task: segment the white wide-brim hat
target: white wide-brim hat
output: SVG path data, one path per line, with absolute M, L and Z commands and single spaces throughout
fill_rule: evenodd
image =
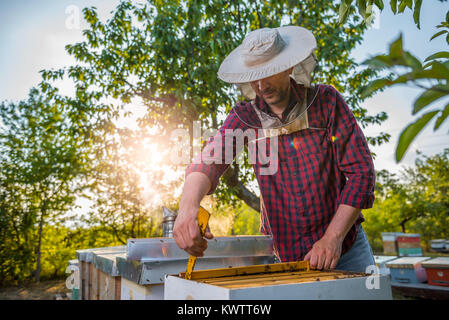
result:
M 312 32 L 302 27 L 294 26 L 286 26 L 277 28 L 264 28 L 255 30 L 246 35 L 242 43 L 229 54 L 222 63 L 218 72 L 218 77 L 225 82 L 236 84 L 241 90 L 243 95 L 249 99 L 254 99 L 256 95 L 250 84 L 250 82 L 269 77 L 293 67 L 294 67 L 291 77 L 298 83 L 302 84 L 306 87 L 310 87 L 311 78 L 311 74 L 315 67 L 317 62 L 314 52 L 317 48 L 316 44 L 316 40 Z

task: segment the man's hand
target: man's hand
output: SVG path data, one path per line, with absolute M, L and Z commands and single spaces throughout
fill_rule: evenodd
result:
M 325 233 L 321 239 L 315 243 L 310 251 L 305 255 L 304 260 L 310 261 L 310 266 L 315 269 L 333 269 L 336 267 L 341 255 L 343 241 L 348 232 L 355 222 L 359 215 L 361 210 L 345 204 L 340 204 Z
M 315 243 L 310 251 L 306 255 L 304 259 L 310 261 L 311 268 L 320 270 L 325 269 L 334 269 L 336 266 L 341 255 L 342 247 L 342 241 L 337 237 L 330 236 L 325 234 L 320 240 Z
M 186 177 L 183 192 L 180 203 L 177 217 L 175 221 L 173 232 L 174 238 L 178 246 L 189 254 L 200 257 L 203 256 L 203 252 L 207 249 L 207 241 L 202 237 L 198 223 L 197 216 L 201 201 L 204 196 L 211 187 L 211 183 L 209 179 L 205 174 L 198 172 L 193 172 Z M 204 237 L 210 239 L 214 238 L 207 225 Z
M 199 206 L 190 206 L 181 208 L 180 209 L 174 225 L 173 234 L 177 245 L 188 253 L 201 258 L 208 246 L 207 242 L 201 235 L 197 217 Z M 204 236 L 209 239 L 213 239 L 213 236 L 209 229 L 209 226 L 207 226 Z

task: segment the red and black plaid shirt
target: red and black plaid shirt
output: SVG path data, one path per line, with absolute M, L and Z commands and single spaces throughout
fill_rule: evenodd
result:
M 353 115 L 339 92 L 331 85 L 319 84 L 317 96 L 308 110 L 309 128 L 278 137 L 279 160 L 277 171 L 271 175 L 261 175 L 259 171 L 262 165 L 257 162 L 253 164 L 269 222 L 261 216 L 261 231 L 265 234 L 272 232 L 274 244 L 282 261 L 291 261 L 302 260 L 312 247 L 324 234 L 339 205 L 343 204 L 362 209 L 371 208 L 374 200 L 375 173 L 372 158 L 364 136 Z M 212 194 L 216 188 L 220 177 L 230 165 L 225 163 L 224 140 L 226 129 L 241 129 L 244 133 L 249 127 L 248 123 L 260 122 L 249 102 L 239 102 L 231 111 L 215 137 L 209 139 L 206 148 L 186 170 L 186 176 L 192 172 L 202 172 L 210 178 L 212 186 L 208 194 Z M 357 236 L 356 226 L 365 220 L 361 214 L 345 237 L 342 248 L 342 254 L 351 248 Z M 213 143 L 222 138 L 223 151 L 219 163 L 206 164 L 204 160 L 213 157 Z M 304 87 L 291 80 L 291 88 L 300 102 L 304 96 Z M 255 102 L 257 107 L 265 111 L 270 110 L 262 99 L 256 98 Z

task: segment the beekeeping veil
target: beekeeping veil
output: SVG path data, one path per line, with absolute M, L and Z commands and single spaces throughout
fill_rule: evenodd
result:
M 317 93 L 317 89 L 311 86 L 311 74 L 317 64 L 317 60 L 314 51 L 316 47 L 316 41 L 314 35 L 304 27 L 290 26 L 275 28 L 264 28 L 255 30 L 247 34 L 241 45 L 234 49 L 223 61 L 218 72 L 218 77 L 223 81 L 234 84 L 240 89 L 244 97 L 252 101 L 254 109 L 267 136 L 286 134 L 303 129 L 308 127 L 307 116 L 307 110 Z M 255 106 L 256 94 L 250 83 L 254 81 L 266 78 L 287 70 L 294 67 L 290 77 L 305 88 L 305 98 L 298 102 L 289 113 L 285 122 L 264 112 Z M 255 123 L 246 123 L 253 127 Z M 246 118 L 244 122 L 252 122 Z M 238 109 L 236 113 L 240 116 Z

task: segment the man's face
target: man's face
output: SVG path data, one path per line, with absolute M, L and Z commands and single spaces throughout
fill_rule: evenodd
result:
M 293 68 L 285 71 L 263 79 L 251 82 L 251 86 L 258 96 L 265 100 L 269 105 L 275 105 L 284 100 L 289 98 L 288 95 L 290 83 L 290 78 L 289 76 Z

